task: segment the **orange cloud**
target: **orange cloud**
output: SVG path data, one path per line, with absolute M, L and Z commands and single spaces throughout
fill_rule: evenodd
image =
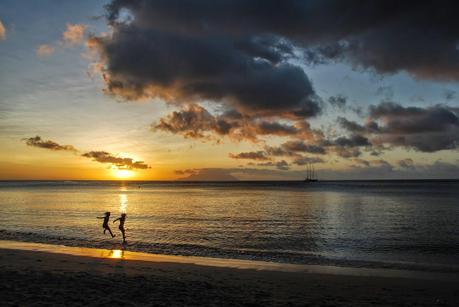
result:
M 5 40 L 6 38 L 6 30 L 1 20 L 0 21 L 0 40 Z
M 40 57 L 47 57 L 53 54 L 55 50 L 55 48 L 54 47 L 47 44 L 43 44 L 36 48 L 36 54 Z
M 68 23 L 66 26 L 66 30 L 63 34 L 62 41 L 63 39 L 64 44 L 66 44 L 72 46 L 82 43 L 87 26 L 83 24 L 72 24 Z

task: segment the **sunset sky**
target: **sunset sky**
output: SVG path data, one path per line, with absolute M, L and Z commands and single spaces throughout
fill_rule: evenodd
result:
M 307 163 L 313 163 L 320 179 L 459 178 L 459 20 L 455 1 L 367 1 L 289 1 L 145 1 L 34 1 L 2 0 L 0 7 L 0 179 L 106 179 L 169 180 L 185 178 L 192 180 L 254 180 L 303 179 Z

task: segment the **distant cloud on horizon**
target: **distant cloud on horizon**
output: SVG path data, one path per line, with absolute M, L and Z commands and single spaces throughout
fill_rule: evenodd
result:
M 81 156 L 86 158 L 90 158 L 94 161 L 105 164 L 110 164 L 114 166 L 119 169 L 127 169 L 131 170 L 138 169 L 147 169 L 152 167 L 142 161 L 135 161 L 131 158 L 123 157 L 119 157 L 107 152 L 103 151 L 90 151 L 85 153 L 81 154 Z M 26 141 L 26 145 L 55 151 L 69 151 L 75 153 L 80 152 L 74 146 L 70 145 L 61 145 L 56 142 L 49 140 L 43 140 L 39 135 L 34 137 L 26 138 L 21 140 Z
M 393 179 L 430 179 L 459 178 L 459 164 L 448 163 L 440 161 L 436 161 L 430 164 L 412 164 L 409 168 L 404 165 L 395 166 L 384 160 L 380 160 L 362 161 L 355 161 L 355 164 L 345 169 L 336 170 L 325 167 L 315 169 L 317 175 L 320 180 L 359 180 L 363 179 L 370 180 Z M 175 173 L 180 176 L 178 180 L 214 181 L 241 180 L 303 180 L 306 175 L 306 170 L 295 170 L 287 171 L 279 169 L 243 167 L 237 168 L 208 168 L 194 169 L 176 170 Z M 276 166 L 272 164 L 268 166 Z

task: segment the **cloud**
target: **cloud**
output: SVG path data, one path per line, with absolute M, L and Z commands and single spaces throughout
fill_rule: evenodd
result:
M 103 151 L 91 151 L 80 155 L 86 158 L 91 158 L 95 161 L 102 163 L 108 163 L 120 169 L 147 169 L 151 167 L 142 161 L 135 161 L 131 158 L 118 157 L 110 153 Z M 41 148 L 47 149 L 55 151 L 70 151 L 75 153 L 79 152 L 74 146 L 70 145 L 61 145 L 53 141 L 49 140 L 45 141 L 39 136 L 32 137 L 23 139 L 26 143 L 26 145 Z
M 300 166 L 306 165 L 309 164 L 322 163 L 326 162 L 321 158 L 317 157 L 301 157 L 294 159 L 293 163 Z
M 82 156 L 87 158 L 91 158 L 95 161 L 102 163 L 108 163 L 113 165 L 120 169 L 147 169 L 151 167 L 141 161 L 135 161 L 131 158 L 124 158 L 115 156 L 107 152 L 103 151 L 91 151 L 86 153 L 82 154 Z
M 404 169 L 398 169 L 385 160 L 372 160 L 354 159 L 355 165 L 345 169 L 316 168 L 316 173 L 321 180 L 359 180 L 366 179 L 370 180 L 395 179 L 444 179 L 446 178 L 455 179 L 459 178 L 459 165 L 440 161 L 436 161 L 430 164 L 414 164 L 414 168 Z M 247 168 L 242 167 L 240 168 L 207 168 L 187 170 L 177 170 L 176 173 L 180 175 L 191 173 L 199 175 L 197 180 L 204 180 L 208 181 L 217 180 L 228 175 L 238 180 L 304 180 L 306 173 L 304 170 L 291 170 L 287 171 L 283 170 L 271 169 Z M 181 179 L 188 180 L 191 177 Z
M 308 144 L 302 141 L 287 141 L 280 146 L 287 151 L 292 152 L 304 152 L 316 154 L 324 154 L 326 153 L 325 149 L 321 146 L 316 145 L 312 144 Z
M 68 23 L 66 26 L 66 30 L 63 32 L 62 37 L 62 42 L 67 45 L 69 46 L 73 46 L 79 44 L 83 42 L 85 32 L 87 28 L 87 26 L 83 24 L 72 24 Z
M 1 20 L 0 21 L 0 41 L 3 40 L 7 39 L 6 38 L 6 30 Z
M 405 71 L 417 78 L 445 80 L 459 80 L 459 57 L 457 51 L 459 28 L 456 14 L 459 4 L 452 0 L 439 3 L 428 1 L 417 2 L 376 0 L 363 5 L 361 1 L 321 0 L 302 1 L 290 0 L 281 1 L 267 0 L 262 2 L 237 0 L 219 1 L 152 1 L 142 0 L 130 1 L 114 0 L 107 7 L 107 19 L 113 30 L 113 36 L 105 39 L 97 38 L 100 50 L 108 66 L 106 71 L 107 91 L 133 99 L 167 89 L 174 89 L 174 97 L 183 95 L 190 96 L 196 95 L 206 99 L 236 99 L 236 104 L 253 109 L 260 107 L 259 98 L 268 98 L 266 104 L 276 108 L 277 102 L 271 104 L 270 93 L 290 107 L 291 112 L 303 103 L 311 115 L 310 90 L 299 91 L 299 85 L 307 90 L 309 83 L 301 72 L 292 67 L 284 67 L 285 59 L 294 56 L 293 50 L 304 50 L 304 61 L 313 64 L 328 62 L 344 62 L 363 69 L 369 69 L 384 74 Z M 189 74 L 197 75 L 199 80 L 190 80 Z M 260 93 L 260 84 L 265 84 L 265 93 Z M 129 13 L 130 18 L 123 18 L 125 12 Z M 145 61 L 132 61 L 133 57 Z M 240 84 L 237 77 L 244 77 Z M 216 80 L 209 79 L 212 74 Z M 274 88 L 267 87 L 276 84 Z
M 282 170 L 288 170 L 289 168 L 289 164 L 284 160 L 282 160 L 275 163 L 277 169 Z
M 47 57 L 53 54 L 55 50 L 55 48 L 54 47 L 47 44 L 41 44 L 36 50 L 36 54 L 40 57 Z
M 178 179 L 186 182 L 187 181 L 237 181 L 237 178 L 230 174 L 230 172 L 224 169 L 214 168 L 205 168 L 201 169 L 197 169 L 177 170 L 174 172 L 179 175 L 189 175 Z
M 374 146 L 380 145 L 399 146 L 413 149 L 423 152 L 433 152 L 441 150 L 458 148 L 459 140 L 459 124 L 458 109 L 443 105 L 436 105 L 424 108 L 420 107 L 405 107 L 393 102 L 384 102 L 378 105 L 370 106 L 370 115 L 365 124 L 363 125 L 341 118 L 338 120 L 341 126 L 352 133 L 361 133 L 366 135 Z
M 279 170 L 289 170 L 289 165 L 287 161 L 283 160 L 275 162 L 270 161 L 256 164 L 257 166 L 268 167 L 275 167 Z M 254 165 L 253 163 L 249 163 L 249 165 Z
M 229 156 L 230 158 L 237 159 L 241 159 L 260 160 L 269 160 L 269 159 L 264 151 L 258 151 L 256 152 L 242 152 L 238 154 L 234 154 L 230 153 Z
M 77 149 L 71 145 L 61 145 L 53 141 L 49 140 L 44 140 L 39 136 L 34 136 L 36 137 L 32 137 L 23 139 L 26 143 L 29 146 L 47 149 L 57 151 L 68 151 L 77 152 Z
M 168 13 L 175 14 L 173 5 L 164 11 L 170 4 L 161 5 L 157 2 L 137 1 L 133 2 L 115 1 L 108 6 L 108 16 L 113 32 L 111 36 L 95 36 L 90 39 L 90 46 L 100 54 L 101 60 L 104 65 L 103 75 L 106 86 L 106 92 L 131 100 L 159 97 L 169 102 L 182 103 L 196 102 L 205 100 L 220 104 L 244 114 L 261 117 L 303 118 L 316 116 L 321 111 L 321 103 L 315 92 L 309 79 L 301 67 L 286 60 L 294 55 L 293 48 L 288 39 L 267 32 L 234 34 L 224 30 L 193 31 L 189 24 L 178 24 L 182 18 L 171 19 Z M 128 11 L 133 18 L 126 22 L 119 22 L 119 12 L 124 9 Z M 200 12 L 191 7 L 189 18 L 183 18 L 198 22 Z M 208 4 L 218 9 L 219 4 Z M 160 10 L 164 15 L 156 15 Z M 143 61 L 133 61 L 134 57 Z
M 333 107 L 342 111 L 344 111 L 346 108 L 347 101 L 347 97 L 346 97 L 342 95 L 337 95 L 335 96 L 330 96 L 328 99 L 329 104 L 333 106 Z
M 308 122 L 300 120 L 289 124 L 280 123 L 275 121 L 269 121 L 244 115 L 235 110 L 228 110 L 221 114 L 214 115 L 198 104 L 189 104 L 184 106 L 181 110 L 175 111 L 165 117 L 161 118 L 158 123 L 153 123 L 152 127 L 154 131 L 163 131 L 182 135 L 186 138 L 192 138 L 214 140 L 219 141 L 222 137 L 226 136 L 234 141 L 247 140 L 257 142 L 261 136 L 284 136 L 291 137 L 312 138 L 315 132 L 310 127 Z
M 401 168 L 408 169 L 415 169 L 414 162 L 411 158 L 407 158 L 407 159 L 400 160 L 399 159 L 398 164 Z

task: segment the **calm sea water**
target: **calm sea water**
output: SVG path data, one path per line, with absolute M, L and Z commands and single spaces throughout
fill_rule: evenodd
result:
M 410 268 L 432 270 L 459 271 L 459 181 L 384 181 L 322 182 L 307 184 L 296 182 L 208 183 L 112 182 L 68 181 L 54 182 L 44 181 L 24 182 L 4 181 L 0 183 L 0 238 L 77 246 L 120 248 L 120 235 L 116 225 L 111 228 L 118 235 L 114 239 L 102 234 L 101 220 L 95 219 L 106 211 L 112 211 L 112 219 L 118 217 L 121 212 L 127 212 L 127 249 L 154 253 L 252 259 L 280 262 L 352 266 Z

